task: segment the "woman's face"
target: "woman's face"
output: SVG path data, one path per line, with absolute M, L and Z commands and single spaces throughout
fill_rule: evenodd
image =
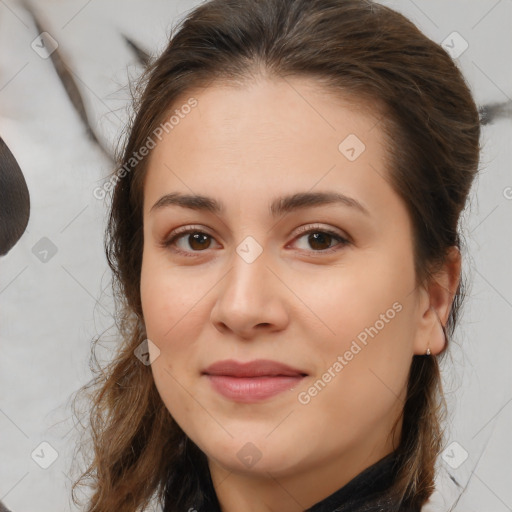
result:
M 420 330 L 421 318 L 429 308 L 427 294 L 415 285 L 411 223 L 404 204 L 388 183 L 383 136 L 378 119 L 357 111 L 354 105 L 330 97 L 315 82 L 297 78 L 286 81 L 263 80 L 244 87 L 213 86 L 193 95 L 198 105 L 180 110 L 189 97 L 172 107 L 181 111 L 180 119 L 157 144 L 150 159 L 144 190 L 144 246 L 141 281 L 142 306 L 148 338 L 154 344 L 152 370 L 158 391 L 174 419 L 215 465 L 238 474 L 270 474 L 283 478 L 314 471 L 317 477 L 324 473 L 326 490 L 333 475 L 350 477 L 393 450 L 390 432 L 403 407 L 412 355 L 425 353 L 427 346 Z M 215 372 L 207 367 L 228 360 L 242 364 L 262 360 L 276 362 L 250 368 L 220 364 Z M 325 200 L 336 193 L 342 199 Z

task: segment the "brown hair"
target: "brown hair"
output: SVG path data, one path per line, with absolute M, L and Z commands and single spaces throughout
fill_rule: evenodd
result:
M 179 97 L 217 81 L 243 84 L 259 74 L 277 78 L 298 76 L 314 78 L 325 91 L 362 100 L 379 115 L 388 144 L 389 182 L 406 204 L 414 227 L 414 258 L 418 285 L 431 279 L 443 263 L 451 246 L 461 247 L 458 222 L 478 167 L 480 126 L 478 110 L 462 74 L 447 53 L 398 12 L 367 0 L 212 0 L 200 5 L 185 18 L 160 57 L 151 63 L 140 83 L 140 92 L 116 173 L 124 167 L 164 120 Z M 95 387 L 90 414 L 94 459 L 72 489 L 90 477 L 94 491 L 87 511 L 94 512 L 140 511 L 155 498 L 165 502 L 166 512 L 207 506 L 213 491 L 205 456 L 173 420 L 157 392 L 149 366 L 142 365 L 133 352 L 146 337 L 139 290 L 143 244 L 142 224 L 143 181 L 148 158 L 141 160 L 120 178 L 117 174 L 105 242 L 108 261 L 113 272 L 122 342 L 112 362 L 83 390 Z M 437 357 L 415 356 L 411 366 L 400 441 L 396 450 L 400 472 L 392 490 L 410 507 L 423 505 L 434 490 L 434 464 L 442 446 L 441 422 L 445 409 Z M 446 328 L 447 337 L 452 336 L 465 287 L 461 278 Z

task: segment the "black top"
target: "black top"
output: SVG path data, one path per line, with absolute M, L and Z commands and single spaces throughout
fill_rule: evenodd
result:
M 305 512 L 420 512 L 420 508 L 406 505 L 400 506 L 396 499 L 390 496 L 389 490 L 395 479 L 398 468 L 396 464 L 396 455 L 394 451 L 360 473 L 345 485 L 326 498 L 314 505 Z M 222 512 L 216 499 L 215 504 L 202 512 Z

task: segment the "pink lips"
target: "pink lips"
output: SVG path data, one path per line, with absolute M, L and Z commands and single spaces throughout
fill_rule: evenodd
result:
M 248 403 L 260 401 L 292 388 L 298 384 L 307 374 L 300 370 L 281 363 L 269 360 L 257 360 L 246 363 L 242 363 L 232 360 L 224 360 L 213 364 L 204 370 L 203 374 L 207 376 L 214 389 L 225 397 L 236 401 Z

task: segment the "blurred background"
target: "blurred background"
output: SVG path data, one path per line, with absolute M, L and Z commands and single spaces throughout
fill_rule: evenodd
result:
M 71 503 L 71 489 L 80 423 L 71 410 L 72 394 L 92 377 L 89 367 L 92 339 L 103 337 L 97 356 L 107 358 L 116 341 L 109 273 L 102 247 L 107 205 L 98 190 L 112 170 L 112 157 L 130 114 L 130 85 L 141 75 L 146 61 L 165 48 L 172 29 L 198 2 L 186 0 L 39 0 L 26 4 L 12 0 L 0 0 L 0 134 L 22 169 L 30 192 L 31 210 L 28 226 L 17 245 L 0 260 L 0 500 L 15 512 L 62 512 L 80 510 Z M 447 446 L 439 460 L 438 490 L 425 511 L 492 512 L 512 511 L 512 269 L 512 55 L 512 2 L 508 0 L 451 1 L 431 0 L 395 0 L 381 2 L 405 14 L 429 37 L 444 46 L 462 70 L 487 122 L 483 128 L 480 173 L 473 187 L 470 204 L 463 217 L 465 275 L 469 284 L 467 299 L 451 351 L 442 368 L 450 415 L 447 426 Z

